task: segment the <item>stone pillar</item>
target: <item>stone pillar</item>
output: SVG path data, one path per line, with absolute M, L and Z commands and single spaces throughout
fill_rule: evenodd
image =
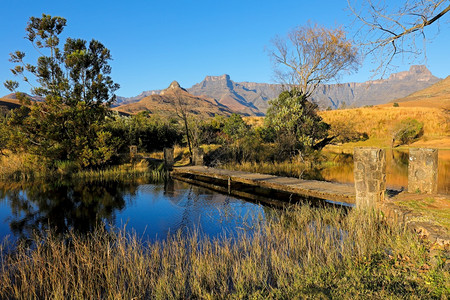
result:
M 130 159 L 132 160 L 136 157 L 137 153 L 137 146 L 135 145 L 131 145 L 130 148 Z
M 356 207 L 365 209 L 368 208 L 374 208 L 384 200 L 386 188 L 386 153 L 384 149 L 382 149 L 371 147 L 359 147 L 354 149 L 354 176 L 356 196 Z
M 438 149 L 412 148 L 409 151 L 408 178 L 408 193 L 437 193 L 438 165 Z
M 164 155 L 164 160 L 166 168 L 172 168 L 174 164 L 174 149 L 173 147 L 171 148 L 165 148 L 163 149 Z
M 202 148 L 193 148 L 192 151 L 192 161 L 193 165 L 197 166 L 198 165 L 203 165 L 203 159 L 204 153 Z

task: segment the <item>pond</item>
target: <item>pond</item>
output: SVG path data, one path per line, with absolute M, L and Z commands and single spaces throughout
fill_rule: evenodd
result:
M 61 182 L 30 184 L 0 184 L 0 240 L 7 236 L 12 240 L 30 237 L 35 230 L 42 231 L 51 228 L 60 233 L 72 229 L 82 233 L 89 232 L 100 224 L 111 225 L 120 228 L 126 226 L 127 230 L 131 230 L 144 240 L 156 240 L 165 239 L 169 233 L 174 233 L 181 229 L 182 234 L 195 229 L 211 237 L 217 237 L 224 233 L 231 235 L 243 230 L 250 231 L 253 223 L 264 218 L 270 208 L 174 180 L 163 183 L 146 183 L 140 182 L 99 181 L 95 182 Z
M 386 152 L 386 178 L 387 188 L 399 190 L 407 190 L 408 182 L 408 163 L 409 154 L 408 150 L 391 150 L 389 148 Z M 333 182 L 350 183 L 354 183 L 353 166 L 353 154 L 346 152 L 337 153 L 335 152 L 327 152 L 327 156 L 334 163 L 319 172 L 315 179 L 324 180 Z M 450 150 L 439 150 L 438 155 L 438 193 L 446 194 L 450 194 Z

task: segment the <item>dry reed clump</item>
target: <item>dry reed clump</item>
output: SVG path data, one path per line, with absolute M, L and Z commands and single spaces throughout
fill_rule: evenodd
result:
M 72 175 L 74 178 L 83 179 L 94 179 L 115 180 L 131 178 L 142 177 L 149 177 L 157 181 L 164 180 L 168 175 L 164 169 L 162 163 L 154 168 L 145 160 L 139 161 L 141 162 L 124 164 L 103 169 L 95 170 L 85 170 L 77 172 Z
M 47 165 L 45 160 L 34 155 L 23 153 L 13 153 L 8 151 L 5 155 L 0 155 L 0 179 L 12 179 L 19 180 L 32 178 L 42 176 L 48 173 Z
M 185 236 L 178 233 L 160 242 L 144 243 L 136 236 L 121 230 L 110 232 L 100 229 L 84 237 L 72 232 L 61 238 L 49 232 L 45 237 L 36 237 L 33 248 L 21 243 L 12 254 L 6 254 L 2 250 L 0 273 L 0 298 L 38 299 L 84 299 L 88 298 L 105 299 L 238 299 L 346 298 L 366 299 L 395 298 L 445 298 L 449 291 L 449 279 L 441 265 L 429 266 L 426 250 L 415 235 L 401 228 L 387 225 L 378 214 L 353 211 L 348 214 L 336 209 L 313 209 L 306 205 L 282 212 L 274 218 L 269 218 L 254 229 L 251 234 L 242 233 L 233 238 L 210 239 L 195 231 Z

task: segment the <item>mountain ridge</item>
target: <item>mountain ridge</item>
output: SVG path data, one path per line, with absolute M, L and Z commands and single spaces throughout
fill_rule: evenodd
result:
M 356 107 L 383 104 L 396 99 L 408 96 L 410 94 L 428 87 L 442 80 L 435 76 L 423 65 L 412 65 L 408 70 L 392 74 L 386 79 L 371 80 L 364 82 L 352 82 L 336 84 L 323 84 L 318 87 L 311 96 L 311 100 L 319 105 L 322 110 L 328 108 L 335 109 L 342 107 Z M 217 76 L 207 76 L 200 82 L 186 89 L 191 95 L 213 98 L 219 103 L 226 106 L 231 110 L 246 115 L 253 115 L 260 116 L 265 115 L 269 106 L 269 100 L 275 98 L 282 90 L 281 85 L 277 84 L 249 82 L 234 82 L 228 74 Z M 139 101 L 149 95 L 158 95 L 163 90 L 152 90 L 143 92 L 135 97 L 121 99 L 118 106 L 122 103 L 131 103 Z

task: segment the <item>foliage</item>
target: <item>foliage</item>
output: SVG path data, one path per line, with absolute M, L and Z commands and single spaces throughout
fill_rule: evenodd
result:
M 270 106 L 266 117 L 266 127 L 273 128 L 276 133 L 276 142 L 280 150 L 280 153 L 291 157 L 300 151 L 305 154 L 314 150 L 318 150 L 326 145 L 319 145 L 327 137 L 329 125 L 322 121 L 322 118 L 317 113 L 317 105 L 307 100 L 307 97 L 299 89 L 291 89 L 293 90 L 283 92 L 275 99 L 270 102 Z
M 344 30 L 340 28 L 334 29 L 329 29 L 322 26 L 309 24 L 302 27 L 296 27 L 288 34 L 286 38 L 276 37 L 272 42 L 274 48 L 270 50 L 270 55 L 273 60 L 275 67 L 275 73 L 283 84 L 296 88 L 308 98 L 319 84 L 327 82 L 338 78 L 341 73 L 346 70 L 350 71 L 357 69 L 359 63 L 357 50 L 347 38 Z
M 399 107 L 399 104 L 396 102 L 394 102 L 393 105 L 393 107 Z
M 216 165 L 218 162 L 223 163 L 232 161 L 236 162 L 253 161 L 259 161 L 267 159 L 270 159 L 271 155 L 268 149 L 270 147 L 263 145 L 263 137 L 264 131 L 255 129 L 249 125 L 248 126 L 239 114 L 232 114 L 230 117 L 220 120 L 221 122 L 216 136 L 216 141 L 220 143 L 221 147 L 209 153 L 205 158 L 205 162 L 210 165 Z
M 150 152 L 157 150 L 161 150 L 165 147 L 171 147 L 175 144 L 181 142 L 181 132 L 177 124 L 176 120 L 167 119 L 163 119 L 157 116 L 152 116 L 145 112 L 129 117 L 123 117 L 117 116 L 114 118 L 108 120 L 106 127 L 112 134 L 115 138 L 120 139 L 118 146 L 118 152 L 125 153 L 129 152 L 129 146 L 134 145 L 138 146 L 139 151 Z
M 31 90 L 32 94 L 45 98 L 43 102 L 28 102 L 30 107 L 22 107 L 12 113 L 9 125 L 18 131 L 21 140 L 19 146 L 31 153 L 38 154 L 53 160 L 66 160 L 75 161 L 81 167 L 101 166 L 109 162 L 115 153 L 115 141 L 110 133 L 104 129 L 105 118 L 109 115 L 109 107 L 115 99 L 114 93 L 119 87 L 110 77 L 111 68 L 108 63 L 111 58 L 110 51 L 100 42 L 93 40 L 88 43 L 81 39 L 68 38 L 61 48 L 59 36 L 66 25 L 66 19 L 59 17 L 53 17 L 43 14 L 41 18 L 31 17 L 26 29 L 27 33 L 26 37 L 41 55 L 35 65 L 24 62 L 25 53 L 20 51 L 12 52 L 10 61 L 17 65 L 11 70 L 14 75 L 21 77 L 23 81 L 33 86 Z M 4 85 L 14 92 L 18 87 L 18 82 L 8 81 Z M 19 98 L 23 101 L 28 100 L 25 95 L 19 93 Z M 39 86 L 33 87 L 35 81 Z M 28 78 L 30 74 L 34 79 Z
M 367 132 L 360 132 L 356 131 L 353 122 L 346 120 L 348 121 L 342 121 L 334 122 L 331 126 L 329 135 L 334 136 L 334 138 L 332 141 L 333 144 L 340 143 L 344 143 L 362 141 L 369 139 Z
M 400 145 L 409 144 L 419 137 L 423 134 L 423 123 L 420 122 L 414 119 L 406 119 L 397 124 L 394 129 L 393 136 L 393 142 L 398 141 Z

